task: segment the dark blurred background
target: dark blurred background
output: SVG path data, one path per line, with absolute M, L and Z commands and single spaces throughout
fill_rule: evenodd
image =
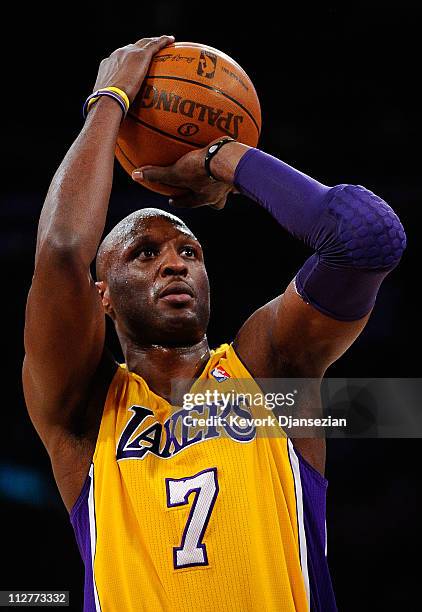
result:
M 320 2 L 312 8 L 296 3 L 295 8 L 263 2 L 253 5 L 230 3 L 186 3 L 157 0 L 144 5 L 90 3 L 56 6 L 53 13 L 39 5 L 9 5 L 10 18 L 2 27 L 2 69 L 3 99 L 0 251 L 3 293 L 1 308 L 3 346 L 0 487 L 2 562 L 0 589 L 70 589 L 73 610 L 81 609 L 83 570 L 68 518 L 54 483 L 48 458 L 27 416 L 20 383 L 25 299 L 31 280 L 38 217 L 51 177 L 82 126 L 81 106 L 93 87 L 99 62 L 116 48 L 145 36 L 173 33 L 178 41 L 202 42 L 225 51 L 242 65 L 255 83 L 264 114 L 260 147 L 329 185 L 348 182 L 365 185 L 388 201 L 400 215 L 408 236 L 408 248 L 399 267 L 385 281 L 369 324 L 349 352 L 328 371 L 332 377 L 420 377 L 417 282 L 419 255 L 418 231 L 421 221 L 419 98 L 418 85 L 420 77 L 417 17 L 402 3 L 391 8 Z M 420 513 L 420 440 L 371 440 L 328 441 L 328 555 L 340 610 L 419 610 L 419 554 L 415 542 Z M 278 227 L 269 215 L 242 197 L 234 198 L 223 213 L 203 209 L 181 214 L 204 244 L 212 289 L 212 319 L 209 332 L 211 346 L 231 340 L 246 317 L 285 288 L 308 254 L 307 249 Z M 107 228 L 133 210 L 146 205 L 166 206 L 166 199 L 138 187 L 116 164 L 115 181 Z

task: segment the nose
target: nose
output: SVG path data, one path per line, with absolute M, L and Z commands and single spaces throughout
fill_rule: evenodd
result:
M 186 263 L 175 250 L 171 249 L 167 254 L 161 268 L 161 276 L 165 277 L 168 276 L 179 276 L 186 277 L 188 273 L 188 269 Z

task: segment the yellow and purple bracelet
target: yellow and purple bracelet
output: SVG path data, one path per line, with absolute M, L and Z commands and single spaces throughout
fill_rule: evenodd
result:
M 98 100 L 102 96 L 107 96 L 113 98 L 120 106 L 125 117 L 129 108 L 130 103 L 127 95 L 122 89 L 112 86 L 109 87 L 101 88 L 90 95 L 86 100 L 83 107 L 83 117 L 86 118 L 90 109 Z

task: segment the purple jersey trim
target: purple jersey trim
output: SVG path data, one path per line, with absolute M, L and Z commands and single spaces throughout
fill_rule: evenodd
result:
M 310 602 L 310 612 L 338 612 L 334 594 L 326 554 L 326 493 L 328 481 L 307 462 L 295 448 L 295 453 L 298 457 L 302 490 L 304 527 L 306 539 L 307 557 L 307 567 L 309 580 Z
M 83 612 L 96 612 L 93 577 L 93 570 L 91 550 L 89 511 L 88 500 L 92 482 L 90 474 L 88 474 L 80 494 L 70 513 L 70 520 L 74 530 L 77 543 L 85 568 L 84 591 L 84 603 Z

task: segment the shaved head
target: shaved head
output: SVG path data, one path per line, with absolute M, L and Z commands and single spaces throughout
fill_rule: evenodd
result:
M 145 208 L 135 211 L 121 220 L 109 233 L 103 240 L 98 249 L 96 260 L 96 275 L 98 281 L 106 279 L 114 254 L 125 247 L 133 238 L 141 233 L 146 221 L 153 219 L 163 219 L 176 226 L 179 230 L 196 239 L 193 233 L 179 217 L 165 211 L 155 208 Z
M 134 212 L 118 223 L 105 238 L 99 248 L 96 263 L 96 273 L 106 313 L 112 318 L 123 347 L 129 341 L 136 344 L 175 346 L 185 346 L 197 343 L 204 337 L 208 323 L 210 306 L 209 285 L 201 245 L 192 232 L 181 219 L 167 212 L 153 208 L 145 208 Z

